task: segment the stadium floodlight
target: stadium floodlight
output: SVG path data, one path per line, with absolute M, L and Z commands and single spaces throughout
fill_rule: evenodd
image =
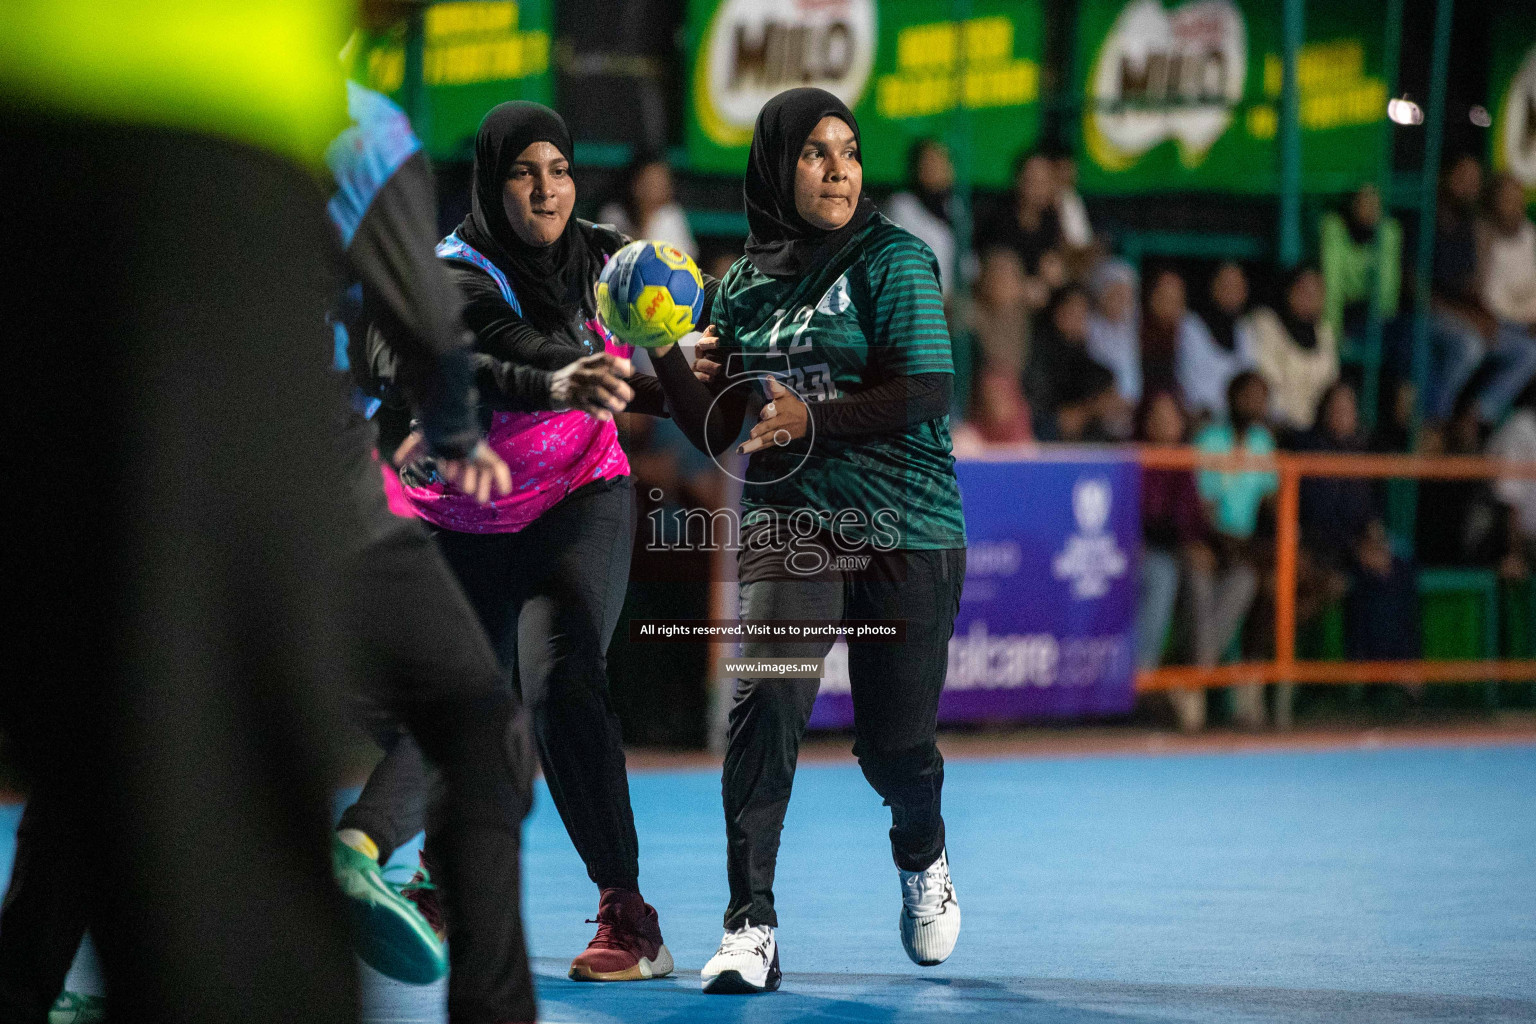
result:
M 1387 105 L 1387 115 L 1390 120 L 1399 125 L 1417 125 L 1423 122 L 1423 112 L 1421 107 L 1405 95 L 1403 97 L 1390 99 Z
M 1474 105 L 1470 107 L 1468 115 L 1472 124 L 1481 128 L 1487 128 L 1491 126 L 1492 122 L 1491 116 L 1488 110 L 1483 105 Z

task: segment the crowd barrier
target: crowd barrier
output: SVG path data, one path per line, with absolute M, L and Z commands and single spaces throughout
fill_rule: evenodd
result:
M 1297 560 L 1299 540 L 1300 484 L 1302 477 L 1450 479 L 1471 480 L 1511 477 L 1536 480 L 1536 462 L 1512 462 L 1479 457 L 1428 457 L 1405 455 L 1328 454 L 1220 455 L 1184 448 L 1142 447 L 1137 450 L 1138 461 L 1146 469 L 1248 471 L 1277 473 L 1276 534 L 1275 657 L 1269 662 L 1242 662 L 1214 667 L 1172 666 L 1137 673 L 1137 691 L 1212 688 L 1247 683 L 1330 683 L 1334 684 L 1479 682 L 1494 679 L 1510 682 L 1536 681 L 1536 659 L 1488 660 L 1344 661 L 1299 660 L 1295 657 Z

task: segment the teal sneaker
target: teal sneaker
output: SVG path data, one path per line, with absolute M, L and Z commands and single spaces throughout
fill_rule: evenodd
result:
M 56 1000 L 49 1012 L 48 1024 L 102 1024 L 107 1020 L 105 998 L 65 991 Z
M 425 985 L 441 979 L 449 969 L 446 948 L 412 902 L 385 880 L 375 860 L 333 838 L 333 870 L 338 885 L 347 899 L 351 916 L 356 953 L 364 962 L 386 976 L 408 984 Z

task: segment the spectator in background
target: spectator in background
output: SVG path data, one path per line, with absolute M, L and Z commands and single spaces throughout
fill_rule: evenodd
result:
M 1507 538 L 1505 556 L 1500 565 L 1501 574 L 1508 578 L 1525 578 L 1536 564 L 1536 479 L 1505 477 L 1496 480 L 1493 489 L 1495 494 L 1507 509 L 1501 525 Z M 1526 386 L 1515 400 L 1512 413 L 1489 439 L 1486 453 L 1495 458 L 1536 463 L 1536 381 Z
M 1015 183 L 1000 210 L 977 229 L 977 249 L 984 252 L 994 247 L 1009 248 L 1018 255 L 1027 276 L 1040 281 L 1047 292 L 1059 287 L 1067 281 L 1066 264 L 1062 255 L 1063 240 L 1059 216 L 1056 210 L 1057 184 L 1053 162 L 1043 154 L 1036 153 L 1023 157 L 1017 164 L 1014 179 Z
M 1369 479 L 1305 476 L 1300 487 L 1301 550 L 1297 573 L 1297 618 L 1302 621 L 1313 617 L 1329 602 L 1344 594 L 1346 653 L 1353 659 L 1414 659 L 1420 656 L 1417 574 L 1412 564 L 1394 555 Z M 1299 438 L 1297 447 L 1306 452 L 1363 453 L 1368 442 L 1360 430 L 1354 387 L 1339 380 L 1325 389 L 1314 413 L 1314 426 Z
M 1507 552 L 1507 531 L 1501 529 L 1503 516 L 1490 481 L 1425 479 L 1418 482 L 1417 489 L 1415 542 L 1419 562 L 1431 566 L 1473 566 L 1494 568 Z M 1476 398 L 1483 382 L 1478 378 L 1488 376 L 1492 367 L 1484 367 L 1465 385 L 1441 431 L 1426 433 L 1421 455 L 1477 456 L 1483 454 L 1483 431 L 1478 417 Z
M 698 247 L 690 228 L 685 211 L 675 201 L 670 167 L 661 156 L 642 154 L 636 157 L 622 175 L 617 195 L 599 211 L 598 222 L 611 224 L 629 238 L 663 241 L 697 259 L 699 255 Z
M 1025 398 L 1018 373 L 999 366 L 985 366 L 972 389 L 970 404 L 965 418 L 956 424 L 952 433 L 954 455 L 962 457 L 980 454 L 993 447 L 1028 444 L 1033 441 L 1030 408 Z
M 1029 278 L 1017 253 L 1007 248 L 992 248 L 983 253 L 978 276 L 971 289 L 971 300 L 963 314 L 964 325 L 974 338 L 981 363 L 992 368 L 1003 369 L 1021 378 L 1028 360 L 1032 317 L 1050 297 L 1038 280 Z
M 1245 564 L 1253 568 L 1264 564 L 1266 555 L 1255 542 L 1261 511 L 1270 505 L 1279 483 L 1274 471 L 1241 469 L 1229 471 L 1203 470 L 1196 475 L 1200 494 L 1209 504 L 1214 530 L 1215 548 L 1223 564 Z M 1272 455 L 1276 449 L 1274 439 L 1264 420 L 1270 401 L 1268 384 L 1259 372 L 1245 369 L 1228 384 L 1228 415 L 1224 421 L 1209 424 L 1197 433 L 1194 444 L 1199 450 L 1215 454 Z M 1261 685 L 1234 686 L 1234 717 L 1248 727 L 1262 727 L 1265 717 Z
M 1090 304 L 1087 292 L 1080 285 L 1067 285 L 1056 291 L 1038 319 L 1025 375 L 1025 393 L 1033 411 L 1036 435 L 1042 440 L 1089 441 L 1124 439 L 1129 433 L 1128 409 L 1116 391 L 1113 372 L 1095 361 L 1087 352 L 1088 321 Z
M 1217 415 L 1225 407 L 1227 386 L 1236 374 L 1255 365 L 1255 343 L 1252 328 L 1245 318 L 1250 297 L 1247 279 L 1239 263 L 1228 261 L 1220 265 L 1210 279 L 1205 298 L 1191 328 L 1181 333 L 1177 350 L 1177 376 L 1188 407 L 1200 413 Z
M 1126 402 L 1134 404 L 1140 401 L 1142 389 L 1139 326 L 1140 317 L 1137 305 L 1138 274 L 1129 262 L 1117 258 L 1104 261 L 1095 268 L 1089 283 L 1095 305 L 1089 319 L 1088 352 L 1099 363 L 1114 372 L 1118 392 Z
M 908 151 L 906 189 L 893 195 L 886 204 L 886 214 L 893 222 L 909 231 L 929 246 L 938 261 L 941 289 L 947 299 L 955 279 L 958 247 L 952 217 L 952 195 L 955 173 L 947 148 L 939 141 L 924 137 L 914 142 Z
M 1070 150 L 1063 150 L 1051 156 L 1051 169 L 1055 176 L 1057 222 L 1061 227 L 1061 244 L 1073 256 L 1072 263 L 1078 264 L 1085 263 L 1094 244 L 1094 224 L 1087 219 L 1087 207 L 1083 205 L 1083 197 L 1077 193 L 1077 159 Z
M 1245 619 L 1257 593 L 1258 575 L 1252 564 L 1242 559 L 1223 561 L 1193 473 L 1186 470 L 1147 469 L 1142 473 L 1141 495 L 1144 544 L 1137 615 L 1138 667 L 1152 669 L 1159 664 L 1182 579 L 1186 620 L 1191 631 L 1195 665 L 1215 666 Z M 1136 413 L 1136 438 L 1145 444 L 1166 447 L 1183 443 L 1188 429 L 1185 415 L 1176 395 L 1166 390 L 1150 393 Z M 1204 690 L 1168 691 L 1181 729 L 1194 732 L 1204 726 L 1206 705 Z
M 1394 218 L 1384 218 L 1380 195 L 1374 185 L 1364 184 L 1351 197 L 1346 210 L 1326 212 L 1320 221 L 1320 258 L 1325 298 L 1323 318 L 1337 339 L 1364 339 L 1371 301 L 1383 322 L 1397 313 L 1401 278 L 1402 225 Z
M 1490 232 L 1479 232 L 1477 210 L 1483 172 L 1476 159 L 1463 155 L 1453 162 L 1443 175 L 1437 213 L 1433 277 L 1432 338 L 1436 379 L 1425 406 L 1433 420 L 1444 420 L 1464 385 L 1487 359 L 1496 367 L 1477 396 L 1480 421 L 1494 424 L 1536 368 L 1529 331 L 1504 322 L 1486 305 L 1484 284 L 1492 268 L 1490 260 L 1505 248 L 1489 245 L 1480 250 L 1480 233 L 1484 242 L 1491 242 Z M 1494 271 L 1501 280 L 1506 277 L 1505 267 Z
M 1279 426 L 1295 432 L 1312 428 L 1320 397 L 1339 376 L 1337 341 L 1330 326 L 1322 318 L 1324 297 L 1322 277 L 1314 267 L 1303 265 L 1292 270 L 1284 282 L 1278 310 L 1261 306 L 1251 317 L 1257 365 L 1272 389 L 1272 417 Z
M 1536 373 L 1536 247 L 1536 229 L 1526 212 L 1526 195 L 1523 185 L 1509 173 L 1494 175 L 1487 192 L 1484 215 L 1478 223 L 1479 271 L 1483 303 L 1497 321 L 1497 350 L 1503 357 L 1510 371 L 1483 392 L 1484 421 L 1496 423 L 1517 394 Z
M 1186 400 L 1177 371 L 1178 353 L 1188 334 L 1206 329 L 1188 309 L 1186 287 L 1183 277 L 1170 267 L 1154 271 L 1144 283 L 1146 295 L 1141 323 L 1140 342 L 1142 385 L 1144 394 L 1156 390 L 1178 390 Z

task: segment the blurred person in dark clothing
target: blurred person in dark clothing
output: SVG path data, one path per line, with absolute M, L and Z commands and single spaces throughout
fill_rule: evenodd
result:
M 983 219 L 976 229 L 976 249 L 983 252 L 994 247 L 1008 248 L 1017 253 L 1029 278 L 1040 280 L 1048 290 L 1060 287 L 1067 280 L 1067 266 L 1062 254 L 1063 238 L 1057 207 L 1058 186 L 1052 160 L 1040 152 L 1020 156 L 1015 169 L 1014 186 L 998 209 L 990 216 Z
M 1223 556 L 1191 470 L 1147 469 L 1142 472 L 1141 506 L 1144 544 L 1137 614 L 1138 668 L 1151 669 L 1161 664 L 1163 647 L 1179 594 L 1184 596 L 1183 610 L 1192 634 L 1194 665 L 1215 666 L 1245 620 L 1257 592 L 1258 576 L 1254 566 L 1241 557 Z M 1136 412 L 1136 440 L 1161 448 L 1185 443 L 1189 424 L 1175 394 L 1160 390 L 1147 396 Z M 1168 691 L 1181 728 L 1193 732 L 1204 726 L 1206 703 L 1203 689 Z
M 1313 476 L 1301 479 L 1300 522 L 1303 559 L 1310 563 L 1309 571 L 1298 570 L 1298 619 L 1304 606 L 1312 615 L 1321 610 L 1322 603 L 1343 593 L 1345 604 L 1345 644 L 1348 657 L 1359 659 L 1411 659 L 1420 656 L 1417 572 L 1412 563 L 1394 555 L 1369 479 Z M 1364 453 L 1368 443 L 1359 428 L 1357 401 L 1352 386 L 1342 380 L 1328 387 L 1318 404 L 1314 427 L 1298 439 L 1297 449 L 1305 452 Z M 1303 578 L 1312 578 L 1322 590 L 1312 601 L 1302 602 Z
M 1039 316 L 1025 375 L 1025 392 L 1033 412 L 1036 435 L 1043 440 L 1076 441 L 1109 440 L 1128 436 L 1128 408 L 1116 391 L 1114 373 L 1094 360 L 1087 352 L 1089 304 L 1087 290 L 1074 284 L 1059 289 Z
M 1507 553 L 1507 531 L 1490 480 L 1423 480 L 1417 486 L 1415 542 L 1418 561 L 1427 566 L 1455 566 L 1496 567 Z M 1465 384 L 1448 418 L 1439 430 L 1426 433 L 1421 455 L 1474 456 L 1483 454 L 1485 432 L 1477 413 L 1477 396 L 1494 367 L 1485 365 Z

